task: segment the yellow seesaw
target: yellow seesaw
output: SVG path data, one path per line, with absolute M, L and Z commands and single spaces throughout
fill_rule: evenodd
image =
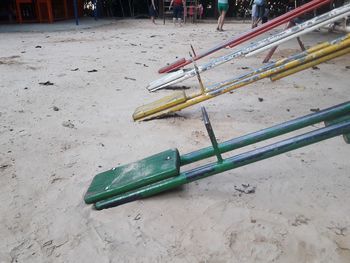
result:
M 269 78 L 274 81 L 324 62 L 346 54 L 350 52 L 350 33 L 344 36 L 329 42 L 324 42 L 302 52 L 269 64 L 238 77 L 221 82 L 206 88 L 201 84 L 199 73 L 196 73 L 200 83 L 200 91 L 192 94 L 187 95 L 184 91 L 179 91 L 169 96 L 167 96 L 152 103 L 138 107 L 133 114 L 133 119 L 141 121 L 157 118 L 183 109 L 220 95 L 247 85 L 254 82 L 265 78 Z

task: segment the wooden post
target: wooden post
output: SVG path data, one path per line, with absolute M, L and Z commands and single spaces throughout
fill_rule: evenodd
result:
M 17 18 L 16 18 L 18 22 L 18 23 L 22 24 L 23 22 L 22 13 L 21 15 L 20 1 L 18 0 L 16 0 L 16 6 Z
M 68 19 L 69 18 L 68 11 L 67 0 L 63 0 L 64 6 L 65 19 Z
M 36 8 L 38 15 L 38 19 L 40 23 L 45 22 L 47 21 L 45 19 L 44 21 L 42 14 L 41 5 L 43 4 L 47 6 L 48 13 L 47 14 L 48 18 L 47 22 L 52 23 L 53 23 L 54 20 L 52 7 L 51 0 L 39 0 L 37 1 L 36 2 Z
M 23 19 L 22 13 L 21 4 L 31 4 L 31 5 L 33 4 L 32 0 L 16 0 L 16 8 L 17 18 L 16 18 L 18 22 L 18 23 L 22 23 L 24 22 Z M 39 14 L 38 7 L 38 2 L 34 7 L 36 13 Z M 35 21 L 30 21 L 33 22 Z
M 43 20 L 42 17 L 40 5 L 40 1 L 36 1 L 36 4 L 35 9 L 37 13 L 37 18 L 40 24 L 41 23 L 42 23 Z
M 53 23 L 54 19 L 53 13 L 51 0 L 45 0 L 47 1 L 48 17 L 49 23 Z

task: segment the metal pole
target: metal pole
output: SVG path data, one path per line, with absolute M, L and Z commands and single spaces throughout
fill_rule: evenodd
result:
M 201 108 L 202 112 L 203 120 L 207 130 L 209 136 L 212 144 L 213 149 L 219 163 L 222 163 L 223 161 L 217 141 L 213 130 L 207 113 L 204 107 Z
M 335 9 L 328 13 L 320 16 L 313 19 L 311 20 L 317 20 L 317 18 L 327 17 L 329 18 L 323 21 L 323 22 L 312 25 L 311 24 L 306 28 L 299 32 L 293 35 L 280 40 L 275 43 L 272 43 L 247 54 L 247 56 L 251 56 L 261 52 L 274 46 L 294 38 L 312 31 L 330 23 L 331 23 L 349 15 L 350 15 L 350 4 L 347 5 L 341 8 L 344 10 L 338 10 L 341 11 L 345 11 L 334 15 L 331 14 L 332 11 L 336 11 L 338 9 Z M 293 28 L 300 26 L 298 25 L 294 27 Z
M 324 62 L 343 55 L 350 53 L 350 47 L 343 49 L 338 51 L 322 57 L 308 63 L 303 64 L 285 71 L 279 73 L 275 75 L 271 76 L 271 80 L 274 81 L 278 80 L 285 77 L 303 70 L 314 66 Z
M 211 69 L 240 56 L 245 55 L 250 56 L 285 42 L 293 38 L 300 36 L 331 22 L 342 18 L 350 14 L 350 4 L 345 6 L 344 6 L 304 22 L 300 24 L 269 37 L 253 43 L 239 50 L 218 58 L 212 60 L 204 65 L 198 66 L 198 70 L 200 73 Z M 168 74 L 164 77 L 150 83 L 147 88 L 148 90 L 153 91 L 157 90 L 195 76 L 196 74 L 195 69 L 193 69 L 185 72 L 181 71 Z M 195 56 L 192 60 L 195 60 Z
M 207 89 L 205 94 L 194 94 L 187 97 L 185 101 L 166 108 L 162 105 L 156 104 L 155 103 L 143 106 L 136 109 L 133 115 L 134 120 L 143 120 L 158 117 L 170 113 L 175 112 L 204 101 L 228 92 L 232 90 L 240 88 L 261 79 L 269 77 L 290 69 L 301 65 L 330 54 L 350 46 L 350 38 L 346 38 L 345 40 L 333 44 L 300 58 L 293 60 L 289 62 L 267 70 L 261 73 L 244 78 L 238 78 L 239 81 L 235 78 L 217 84 Z
M 210 49 L 198 55 L 193 59 L 197 60 L 211 54 L 219 50 L 228 46 L 232 48 L 233 47 L 257 36 L 291 20 L 292 19 L 299 16 L 304 13 L 313 10 L 330 2 L 332 0 L 314 0 L 310 2 L 301 6 L 262 25 L 258 27 L 229 40 Z M 159 70 L 159 73 L 163 73 L 168 72 L 172 70 L 178 69 L 191 63 L 192 62 L 191 58 L 180 65 L 169 67 L 172 65 L 177 63 L 174 63 L 169 66 L 164 67 Z
M 212 86 L 207 88 L 208 91 L 213 91 L 218 90 L 226 85 L 230 85 L 237 84 L 241 81 L 245 81 L 245 86 L 249 82 L 259 80 L 253 78 L 256 77 L 260 79 L 266 74 L 270 76 L 279 73 L 277 72 L 282 72 L 291 68 L 307 62 L 321 57 L 329 54 L 333 52 L 337 51 L 350 45 L 350 33 L 349 35 L 339 38 L 335 40 L 330 43 L 322 43 L 313 47 L 308 50 L 295 55 L 293 55 L 288 58 L 277 61 L 269 64 L 253 71 L 238 77 L 228 80 L 223 81 Z
M 208 95 L 216 96 L 221 94 L 232 90 L 246 85 L 256 81 L 260 79 L 274 75 L 290 69 L 297 66 L 304 64 L 313 60 L 327 55 L 345 48 L 350 46 L 350 38 L 341 42 L 322 49 L 312 53 L 302 58 L 296 59 L 292 61 L 261 73 L 258 75 L 249 77 L 249 78 L 241 80 L 237 82 L 234 79 L 234 86 L 229 79 L 224 86 L 220 85 L 213 87 L 211 91 L 208 92 Z
M 99 0 L 93 0 L 94 10 L 93 14 L 94 12 L 94 19 L 97 20 L 97 14 L 98 16 L 97 11 L 97 1 Z
M 133 17 L 133 12 L 131 7 L 131 3 L 129 2 L 132 0 L 128 0 L 130 12 L 130 16 Z
M 263 59 L 263 63 L 265 63 L 269 62 L 269 61 L 273 55 L 276 50 L 277 50 L 278 46 L 274 46 L 269 52 L 266 56 L 264 60 Z M 295 26 L 295 23 L 291 21 L 289 21 L 289 22 L 284 29 L 285 30 L 291 28 L 293 26 Z
M 123 17 L 125 17 L 125 15 L 122 2 L 123 1 L 119 0 L 119 2 L 120 4 Z
M 195 69 L 197 77 L 201 91 L 201 94 L 204 94 L 205 92 L 205 88 L 202 81 L 201 77 L 199 73 L 198 68 L 195 61 L 193 60 L 194 69 Z M 193 48 L 191 44 L 192 51 L 193 50 L 194 55 L 195 57 L 195 53 Z M 192 54 L 189 52 L 190 57 L 193 58 Z
M 147 197 L 172 189 L 181 185 L 236 168 L 284 153 L 321 141 L 340 135 L 350 133 L 350 120 L 319 129 L 297 136 L 260 148 L 225 159 L 222 163 L 213 163 L 181 173 L 177 176 L 146 186 L 136 190 L 100 201 L 95 204 L 95 208 L 99 210 L 119 205 L 139 199 Z
M 225 153 L 237 149 L 272 138 L 321 122 L 337 118 L 346 114 L 350 114 L 350 101 L 347 102 L 315 113 L 314 113 L 279 124 L 259 131 L 242 136 L 237 138 L 226 141 L 218 144 L 218 148 L 221 153 Z M 185 165 L 214 156 L 215 152 L 213 147 L 208 147 L 186 154 L 180 156 L 180 164 Z
M 187 71 L 179 70 L 175 72 L 167 74 L 167 75 L 157 80 L 150 83 L 147 88 L 150 91 L 155 91 L 168 86 L 185 80 L 194 76 L 198 75 L 198 73 L 204 72 L 238 57 L 253 51 L 270 43 L 274 43 L 280 39 L 282 39 L 278 37 L 279 34 L 268 38 L 252 44 L 242 49 L 221 57 L 215 59 L 205 64 L 191 70 Z M 325 44 L 326 45 L 330 45 L 330 42 L 326 42 L 321 45 L 318 45 L 308 50 L 309 53 L 317 47 L 323 48 Z M 290 33 L 285 31 L 284 33 Z
M 78 12 L 78 5 L 77 1 L 79 0 L 75 0 L 73 1 L 74 7 L 74 11 L 75 21 L 77 26 L 79 25 Z

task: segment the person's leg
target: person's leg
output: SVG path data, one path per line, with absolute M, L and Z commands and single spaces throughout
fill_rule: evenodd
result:
M 264 16 L 263 16 L 262 20 L 262 24 L 266 23 L 267 21 L 268 23 L 268 17 Z
M 220 29 L 221 21 L 221 13 L 219 17 L 218 16 L 217 28 L 215 29 L 219 30 Z
M 264 6 L 257 6 L 257 14 L 255 23 L 254 27 L 257 27 L 259 23 L 262 19 L 264 12 L 264 8 L 265 10 Z
M 155 25 L 156 24 L 155 21 L 157 13 L 156 14 L 156 10 L 155 7 L 154 9 L 152 5 L 153 13 L 152 21 Z
M 175 6 L 173 6 L 173 24 L 176 25 L 177 15 L 177 7 Z
M 253 28 L 257 27 L 259 20 L 259 18 L 257 17 L 253 17 L 252 24 L 252 28 Z
M 225 16 L 227 11 L 225 10 L 223 10 L 221 14 L 221 23 L 219 29 L 221 31 L 223 31 L 223 27 L 225 19 Z
M 255 4 L 253 4 L 252 9 L 252 28 L 255 28 L 256 27 L 257 13 L 257 5 Z
M 220 3 L 218 3 L 218 11 L 220 15 L 219 14 L 217 25 L 216 31 L 217 29 L 219 31 L 220 30 L 221 20 L 222 15 L 222 11 Z
M 180 26 L 182 26 L 182 20 L 183 8 L 184 7 L 180 6 L 178 8 L 178 14 L 177 18 Z
M 149 15 L 152 23 L 155 24 L 155 11 L 152 5 L 150 6 L 149 7 Z

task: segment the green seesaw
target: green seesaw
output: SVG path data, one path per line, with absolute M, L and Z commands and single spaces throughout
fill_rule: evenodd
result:
M 350 101 L 312 114 L 298 118 L 252 133 L 218 144 L 204 106 L 202 110 L 203 118 L 212 146 L 180 156 L 178 149 L 171 149 L 130 164 L 119 166 L 95 176 L 85 195 L 84 199 L 87 204 L 94 203 L 95 208 L 99 210 L 119 205 L 157 194 L 200 179 L 262 160 L 296 149 L 340 135 L 344 135 L 345 142 L 350 143 Z M 324 121 L 325 127 L 317 129 L 259 148 L 224 159 L 221 154 L 240 148 L 316 124 Z M 181 167 L 216 155 L 217 161 L 186 171 L 182 171 Z

